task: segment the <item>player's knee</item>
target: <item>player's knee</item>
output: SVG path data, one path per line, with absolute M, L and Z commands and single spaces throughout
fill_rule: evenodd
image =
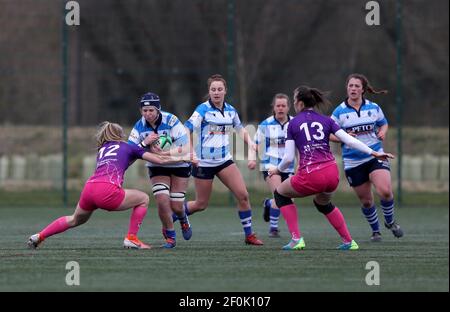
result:
M 143 206 L 148 207 L 150 199 L 149 198 L 148 194 L 144 193 L 143 192 L 142 199 L 142 205 L 145 205 Z
M 393 196 L 393 195 L 390 189 L 388 188 L 384 189 L 380 189 L 378 192 L 378 194 L 382 200 L 386 200 L 384 201 L 391 200 Z
M 237 199 L 240 205 L 244 205 L 244 206 L 249 204 L 249 195 L 247 191 L 243 192 L 242 192 L 237 195 Z
M 72 227 L 76 226 L 75 222 L 75 218 L 72 214 L 72 216 L 67 216 L 66 219 L 67 224 L 71 227 Z
M 366 209 L 371 208 L 373 205 L 373 200 L 366 199 L 364 200 L 365 199 L 361 200 L 362 207 Z
M 68 224 L 70 227 L 74 227 L 78 226 L 87 222 L 88 218 L 80 216 L 81 215 L 72 215 L 74 216 L 70 216 L 66 217 L 66 220 Z
M 331 202 L 327 204 L 324 205 L 318 204 L 314 199 L 313 202 L 318 211 L 323 214 L 326 215 L 330 213 L 334 210 L 335 207 Z
M 277 207 L 281 208 L 281 207 L 293 204 L 293 202 L 291 198 L 284 196 L 278 193 L 279 192 L 275 190 L 274 195 L 274 197 Z

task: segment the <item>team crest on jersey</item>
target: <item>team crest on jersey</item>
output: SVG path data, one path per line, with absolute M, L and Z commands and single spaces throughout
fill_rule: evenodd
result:
M 370 117 L 372 115 L 371 111 L 368 111 L 367 115 Z
M 197 118 L 201 117 L 199 113 L 196 111 L 192 114 L 191 118 L 192 117 L 193 118 Z
M 136 134 L 133 130 L 130 134 L 130 138 L 133 140 L 138 140 L 138 136 L 137 133 Z
M 168 122 L 168 125 L 172 127 L 173 127 L 177 120 L 177 117 L 173 115 L 172 115 Z

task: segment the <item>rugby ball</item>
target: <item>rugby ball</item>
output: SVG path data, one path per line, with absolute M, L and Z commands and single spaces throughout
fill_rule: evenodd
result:
M 166 135 L 161 135 L 157 141 L 155 143 L 157 146 L 163 150 L 169 150 L 172 144 L 172 139 L 170 136 Z

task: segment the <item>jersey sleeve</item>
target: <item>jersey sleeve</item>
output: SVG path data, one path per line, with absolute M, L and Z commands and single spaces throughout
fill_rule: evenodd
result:
M 233 127 L 237 130 L 239 130 L 243 128 L 243 126 L 241 122 L 238 114 L 236 110 L 235 112 L 236 112 L 233 119 Z
M 259 144 L 264 141 L 265 141 L 265 132 L 266 126 L 262 123 L 260 124 L 259 124 L 256 132 L 254 136 L 254 140 L 255 144 Z
M 136 124 L 131 131 L 129 136 L 128 139 L 128 143 L 130 144 L 134 144 L 136 145 L 140 143 L 140 136 L 139 132 L 136 127 Z
M 183 146 L 188 144 L 188 134 L 186 129 L 180 121 L 176 125 L 171 128 L 170 134 L 176 146 Z
M 132 144 L 130 144 L 129 147 L 131 150 L 132 158 L 135 159 L 142 159 L 143 154 L 146 152 L 144 149 L 136 145 Z
M 339 118 L 339 107 L 337 107 L 332 113 L 332 115 L 330 116 L 332 120 L 333 120 L 339 125 L 340 125 Z
M 379 106 L 378 108 L 378 117 L 376 121 L 376 126 L 380 127 L 384 125 L 388 124 L 388 122 L 384 115 L 384 114 L 381 108 Z
M 341 129 L 340 125 L 331 117 L 329 119 L 330 129 L 331 133 L 335 134 L 337 131 Z
M 286 140 L 294 140 L 293 130 L 291 121 L 288 126 L 286 138 Z
M 203 104 L 201 105 L 199 105 L 189 119 L 185 122 L 185 126 L 191 131 L 189 132 L 193 132 L 195 128 L 199 128 L 205 116 L 206 110 Z

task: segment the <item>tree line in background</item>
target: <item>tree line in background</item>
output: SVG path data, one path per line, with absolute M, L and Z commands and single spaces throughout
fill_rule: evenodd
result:
M 292 96 L 292 90 L 302 83 L 328 91 L 335 106 L 345 98 L 345 78 L 352 72 L 365 73 L 375 88 L 389 89 L 389 95 L 370 97 L 381 105 L 391 124 L 395 125 L 397 120 L 396 95 L 396 1 L 379 1 L 381 10 L 380 26 L 368 26 L 365 21 L 367 0 L 160 0 L 79 0 L 81 11 L 81 26 L 69 26 L 69 125 L 93 125 L 106 119 L 130 125 L 138 118 L 138 100 L 143 93 L 151 91 L 161 95 L 163 108 L 185 120 L 207 94 L 206 80 L 212 74 L 221 73 L 229 83 L 228 99 L 238 110 L 243 121 L 263 120 L 271 112 L 270 103 L 274 94 L 282 92 Z M 27 0 L 1 1 L 0 19 L 0 124 L 34 124 L 60 125 L 62 118 L 62 64 L 61 57 L 63 8 L 59 0 Z M 449 13 L 448 0 L 403 0 L 403 42 L 402 49 L 404 109 L 402 119 L 406 126 L 448 126 Z

